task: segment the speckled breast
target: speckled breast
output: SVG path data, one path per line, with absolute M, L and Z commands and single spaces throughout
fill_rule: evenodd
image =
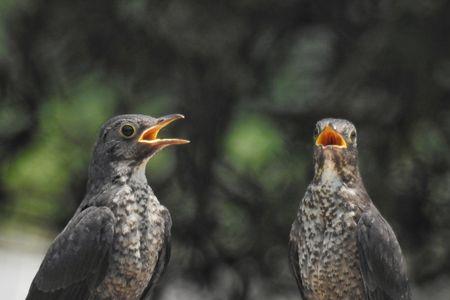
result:
M 356 239 L 356 226 L 359 213 L 356 207 L 343 199 L 343 191 L 325 186 L 317 187 L 311 186 L 301 204 L 299 213 L 300 233 L 303 242 L 299 246 L 299 259 L 302 281 L 305 288 L 307 299 L 317 300 L 330 299 L 364 299 L 364 288 L 359 266 L 359 260 Z
M 164 220 L 162 216 L 162 212 L 165 208 L 160 205 L 158 201 L 149 188 L 148 189 L 137 189 L 132 187 L 126 186 L 114 198 L 112 210 L 116 217 L 115 235 L 108 269 L 104 279 L 97 289 L 97 298 L 104 299 L 139 299 L 149 282 L 158 259 L 158 254 L 163 246 L 164 224 Z

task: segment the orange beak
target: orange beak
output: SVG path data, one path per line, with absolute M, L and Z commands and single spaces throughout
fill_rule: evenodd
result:
M 324 130 L 320 133 L 316 140 L 315 144 L 318 146 L 327 147 L 325 146 L 330 146 L 340 148 L 347 148 L 347 145 L 344 138 L 343 138 L 341 134 L 340 134 L 331 127 L 330 126 L 326 126 Z
M 180 114 L 174 114 L 165 116 L 158 119 L 158 123 L 145 130 L 141 135 L 138 142 L 147 144 L 151 146 L 164 147 L 174 145 L 186 144 L 190 142 L 189 140 L 172 138 L 168 139 L 161 139 L 157 138 L 159 131 L 174 121 L 180 119 L 184 119 L 184 116 Z

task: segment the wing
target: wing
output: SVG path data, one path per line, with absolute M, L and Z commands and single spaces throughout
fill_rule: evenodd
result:
M 296 280 L 302 299 L 305 299 L 303 285 L 301 279 L 299 261 L 298 245 L 300 241 L 298 237 L 298 225 L 296 220 L 292 226 L 289 242 L 289 263 L 291 271 L 293 274 Z
M 73 217 L 66 227 L 56 238 L 48 250 L 42 263 L 31 285 L 27 298 L 27 300 L 46 299 L 44 300 L 57 299 L 87 299 L 92 288 L 99 284 L 103 277 L 107 267 L 110 248 L 113 240 L 115 219 L 111 211 L 105 207 L 89 207 Z
M 369 210 L 362 215 L 357 226 L 357 241 L 360 258 L 361 271 L 363 276 L 367 297 L 370 300 L 386 300 L 390 299 L 394 300 L 407 299 L 411 299 L 409 284 L 407 279 L 405 262 L 402 254 L 400 246 L 392 229 L 373 205 Z
M 154 270 L 150 281 L 143 293 L 141 297 L 142 300 L 150 299 L 153 289 L 159 281 L 163 275 L 166 269 L 166 267 L 170 259 L 171 251 L 171 245 L 170 241 L 171 237 L 171 230 L 172 222 L 171 217 L 169 212 L 166 208 L 163 212 L 164 222 L 164 244 L 158 255 L 158 260 Z

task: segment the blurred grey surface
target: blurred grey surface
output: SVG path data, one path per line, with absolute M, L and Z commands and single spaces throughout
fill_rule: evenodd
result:
M 21 300 L 25 299 L 30 284 L 39 266 L 48 245 L 50 241 L 42 237 L 29 235 L 25 236 L 20 232 L 16 234 L 9 233 L 5 235 L 0 235 L 0 283 L 1 299 L 16 300 Z M 213 287 L 202 287 L 192 282 L 188 282 L 182 278 L 178 278 L 165 285 L 158 293 L 163 300 L 191 300 L 195 299 L 216 300 L 225 300 L 232 299 L 232 295 L 229 295 L 230 285 L 240 284 L 233 281 L 238 277 L 234 277 L 231 270 L 224 267 L 215 276 Z M 431 283 L 420 287 L 413 286 L 413 300 L 447 300 L 450 293 L 450 278 L 447 276 L 443 276 Z M 300 299 L 296 289 L 288 293 L 284 292 L 277 294 L 267 288 L 263 281 L 254 278 L 252 281 L 248 299 L 255 300 L 259 299 L 276 300 L 291 300 Z

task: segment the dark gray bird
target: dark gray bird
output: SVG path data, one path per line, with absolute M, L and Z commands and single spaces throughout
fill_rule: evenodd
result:
M 383 299 L 398 300 L 411 298 L 404 260 L 399 244 L 392 229 L 373 204 L 363 184 L 358 167 L 357 138 L 355 126 L 349 121 L 337 119 L 323 119 L 317 123 L 315 135 L 314 160 L 315 171 L 314 176 L 299 206 L 298 212 L 290 233 L 289 252 L 290 265 L 299 288 L 303 300 L 342 299 Z
M 95 146 L 89 169 L 86 195 L 74 215 L 65 228 L 56 238 L 50 247 L 31 285 L 27 299 L 78 299 L 149 299 L 151 290 L 163 273 L 170 256 L 170 240 L 171 218 L 168 210 L 159 203 L 147 182 L 145 168 L 148 161 L 155 153 L 167 146 L 188 143 L 189 141 L 181 139 L 161 139 L 157 137 L 159 130 L 173 121 L 185 117 L 178 114 L 157 118 L 141 115 L 123 115 L 112 118 L 103 125 Z

